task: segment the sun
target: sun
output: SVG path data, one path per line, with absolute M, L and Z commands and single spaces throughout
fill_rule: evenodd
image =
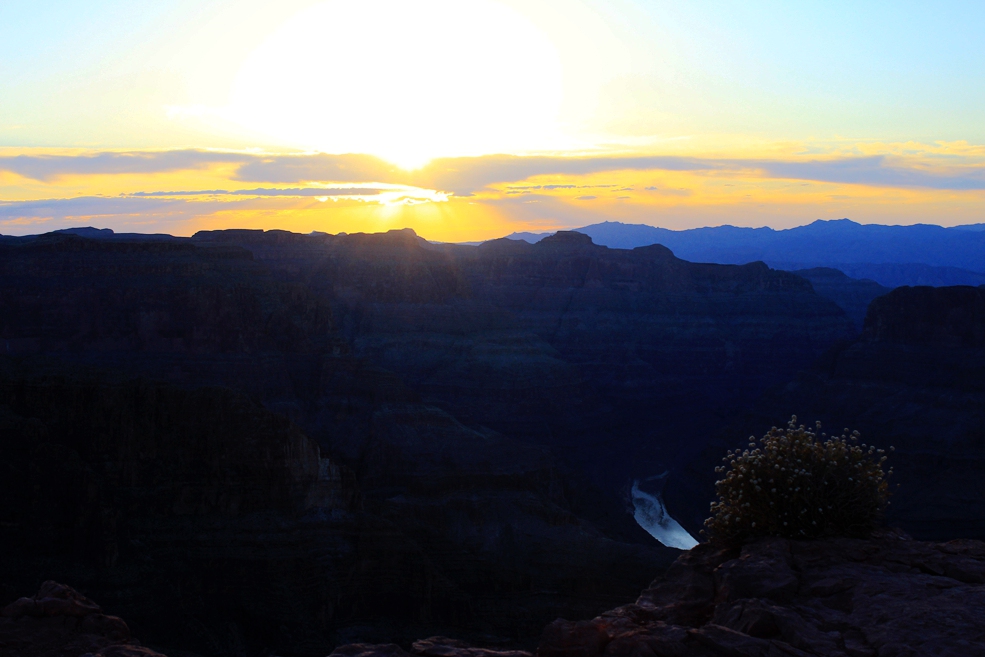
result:
M 525 151 L 555 147 L 558 140 L 557 116 L 562 98 L 562 71 L 559 56 L 549 39 L 524 16 L 505 5 L 487 0 L 361 0 L 357 2 L 332 0 L 309 7 L 278 27 L 247 58 L 233 84 L 227 117 L 248 130 L 288 146 L 328 152 L 358 152 L 375 154 L 406 168 L 416 168 L 435 157 Z

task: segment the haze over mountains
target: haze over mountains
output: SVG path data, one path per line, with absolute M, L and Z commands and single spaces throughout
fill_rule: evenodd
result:
M 613 248 L 629 249 L 652 244 L 661 244 L 671 249 L 677 257 L 690 261 L 735 264 L 762 261 L 775 269 L 800 270 L 821 267 L 835 268 L 856 279 L 869 279 L 889 288 L 905 285 L 985 285 L 985 223 L 948 228 L 924 224 L 907 226 L 865 225 L 846 219 L 830 221 L 819 220 L 807 225 L 785 230 L 720 226 L 677 231 L 647 225 L 605 222 L 574 229 L 591 237 L 595 243 Z M 512 233 L 508 238 L 535 242 L 551 233 Z

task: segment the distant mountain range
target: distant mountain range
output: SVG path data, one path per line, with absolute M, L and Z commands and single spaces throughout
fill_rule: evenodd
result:
M 825 267 L 838 269 L 854 278 L 870 279 L 888 287 L 907 285 L 985 285 L 985 223 L 949 228 L 924 224 L 908 226 L 863 225 L 846 219 L 827 221 L 819 220 L 805 226 L 782 230 L 728 226 L 709 227 L 677 231 L 645 225 L 606 222 L 574 229 L 590 236 L 595 243 L 613 248 L 629 249 L 659 243 L 671 249 L 676 256 L 689 261 L 734 264 L 762 261 L 775 269 L 798 270 Z M 509 238 L 534 243 L 551 233 L 513 233 Z

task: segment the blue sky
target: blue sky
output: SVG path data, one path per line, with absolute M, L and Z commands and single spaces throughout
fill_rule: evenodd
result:
M 561 161 L 566 157 L 699 158 L 705 173 L 670 177 L 655 166 L 650 183 L 628 172 L 622 185 L 673 189 L 661 203 L 631 194 L 616 205 L 597 204 L 597 215 L 684 227 L 700 222 L 788 225 L 843 215 L 866 221 L 985 222 L 980 184 L 985 156 L 985 2 L 667 2 L 660 0 L 365 0 L 357 4 L 337 0 L 124 2 L 99 0 L 86 3 L 11 0 L 0 6 L 0 157 L 81 157 L 76 172 L 40 181 L 0 168 L 0 199 L 11 222 L 24 220 L 9 203 L 165 191 L 162 180 L 85 172 L 94 155 L 179 149 L 214 150 L 285 155 L 365 153 L 413 170 L 437 158 L 472 158 L 501 154 L 555 158 L 556 167 L 509 165 L 538 179 L 593 175 Z M 587 211 L 571 199 L 540 199 L 544 212 L 500 210 L 496 231 L 510 219 L 562 227 Z M 720 186 L 753 185 L 740 197 L 715 196 L 723 172 L 743 178 Z M 234 172 L 226 164 L 207 169 L 218 190 Z M 785 188 L 806 177 L 816 186 L 795 201 Z M 188 192 L 198 168 L 166 178 Z M 396 179 L 434 184 L 449 177 L 423 174 Z M 461 219 L 463 234 L 493 228 Z M 299 182 L 329 185 L 343 181 L 321 178 Z M 333 221 L 327 205 L 320 211 L 329 230 Z M 441 197 L 463 189 L 432 189 Z M 57 221 L 100 218 L 94 213 Z M 570 185 L 609 184 L 575 179 Z
M 601 65 L 611 67 L 599 74 L 572 57 L 565 72 L 569 87 L 589 86 L 613 98 L 583 127 L 610 137 L 668 135 L 669 130 L 752 134 L 782 139 L 872 138 L 898 141 L 985 140 L 985 38 L 985 2 L 676 2 L 619 0 L 559 3 L 532 0 L 514 5 L 539 28 L 566 31 L 593 43 L 586 46 Z M 0 5 L 0 87 L 1 145 L 65 145 L 69 140 L 47 121 L 72 121 L 71 115 L 86 116 L 77 141 L 109 146 L 164 145 L 130 127 L 146 125 L 160 105 L 219 101 L 237 65 L 272 27 L 312 3 L 299 1 L 276 3 L 219 0 L 135 3 L 105 0 L 89 2 L 13 1 Z M 105 114 L 122 109 L 131 115 L 125 121 Z M 562 16 L 580 13 L 590 16 L 578 23 Z M 578 11 L 565 11 L 565 4 L 578 5 Z M 176 137 L 190 132 L 171 128 Z

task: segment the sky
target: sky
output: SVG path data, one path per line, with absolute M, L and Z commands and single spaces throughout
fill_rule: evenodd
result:
M 985 2 L 734 2 L 639 0 L 232 0 L 66 1 L 0 1 L 0 233 L 22 235 L 87 224 L 122 231 L 189 235 L 198 230 L 234 227 L 356 233 L 411 227 L 426 238 L 445 241 L 481 240 L 519 231 L 546 231 L 611 220 L 679 229 L 720 224 L 782 228 L 846 216 L 862 223 L 961 225 L 985 220 Z

